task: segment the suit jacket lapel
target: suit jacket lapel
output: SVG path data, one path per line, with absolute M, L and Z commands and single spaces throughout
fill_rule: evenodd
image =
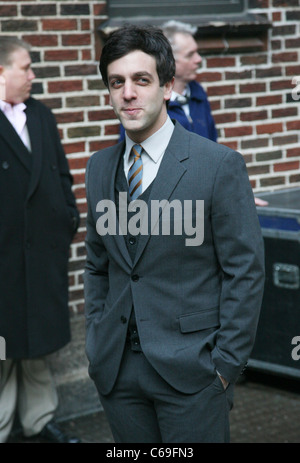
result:
M 14 153 L 16 157 L 29 172 L 31 171 L 32 159 L 30 154 L 17 133 L 2 111 L 0 111 L 0 136 L 4 138 L 9 145 L 11 149 Z
M 151 232 L 146 235 L 140 235 L 139 241 L 134 263 L 136 263 L 140 257 L 145 247 L 156 224 L 152 224 L 150 214 L 152 200 L 168 200 L 182 177 L 186 171 L 186 169 L 182 162 L 189 157 L 189 139 L 186 133 L 177 122 L 169 144 L 167 148 L 151 191 L 148 204 L 148 224 L 151 224 Z
M 115 205 L 115 194 L 116 178 L 118 166 L 125 149 L 125 141 L 123 143 L 116 145 L 116 149 L 115 153 L 111 156 L 107 156 L 107 161 L 105 165 L 103 165 L 103 188 L 102 195 L 103 199 L 107 199 L 111 200 Z M 130 256 L 125 242 L 124 235 L 119 234 L 119 219 L 117 215 L 116 222 L 116 229 L 117 231 L 116 235 L 109 236 L 111 239 L 115 239 L 120 250 L 121 254 L 129 265 L 132 266 L 132 261 Z

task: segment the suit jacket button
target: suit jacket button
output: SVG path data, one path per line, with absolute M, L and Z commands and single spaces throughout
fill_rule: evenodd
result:
M 3 161 L 2 166 L 3 169 L 7 170 L 9 167 L 9 163 L 7 161 Z
M 121 316 L 120 319 L 123 324 L 125 324 L 127 322 L 127 318 L 125 316 Z
M 139 280 L 139 276 L 137 274 L 133 274 L 135 275 L 132 275 L 131 279 L 132 277 L 132 281 L 137 282 Z

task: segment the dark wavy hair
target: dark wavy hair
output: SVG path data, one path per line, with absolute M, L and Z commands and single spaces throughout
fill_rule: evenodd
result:
M 102 50 L 99 67 L 104 84 L 108 87 L 107 69 L 109 64 L 133 51 L 139 50 L 154 57 L 156 61 L 156 67 L 159 80 L 161 86 L 168 82 L 170 82 L 175 74 L 175 62 L 170 43 L 164 35 L 161 29 L 153 26 L 146 26 L 126 25 L 112 32 L 108 37 Z

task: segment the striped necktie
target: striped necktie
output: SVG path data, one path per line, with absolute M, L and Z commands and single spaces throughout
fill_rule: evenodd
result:
M 142 182 L 143 166 L 141 157 L 142 147 L 136 144 L 132 147 L 131 154 L 135 157 L 128 173 L 128 177 L 129 193 L 132 200 L 136 199 L 141 195 L 142 191 Z

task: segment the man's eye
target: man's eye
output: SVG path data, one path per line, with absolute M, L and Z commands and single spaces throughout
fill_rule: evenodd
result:
M 111 85 L 112 88 L 119 88 L 122 84 L 122 82 L 121 81 L 116 79 L 116 80 L 111 81 L 110 85 Z
M 147 78 L 139 78 L 138 83 L 143 84 L 141 85 L 146 85 L 150 82 L 149 81 Z

